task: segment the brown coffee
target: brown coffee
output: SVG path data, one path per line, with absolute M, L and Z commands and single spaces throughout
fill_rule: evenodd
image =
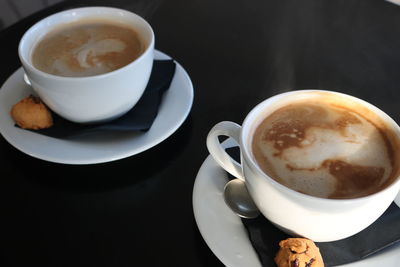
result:
M 40 70 L 50 74 L 61 76 L 74 77 L 91 76 L 106 73 L 120 68 L 130 63 L 140 56 L 144 51 L 145 47 L 138 34 L 133 28 L 125 25 L 107 21 L 99 20 L 84 20 L 86 21 L 74 22 L 53 30 L 44 36 L 35 47 L 32 54 L 32 62 L 34 66 Z
M 252 149 L 255 159 L 264 172 L 280 183 L 297 191 L 314 196 L 328 198 L 345 199 L 365 196 L 376 192 L 387 186 L 396 178 L 397 172 L 397 157 L 394 150 L 395 145 L 390 141 L 393 136 L 383 122 L 378 120 L 376 115 L 373 119 L 367 117 L 368 113 L 356 108 L 352 108 L 333 102 L 324 102 L 323 98 L 316 100 L 298 101 L 280 108 L 265 118 L 255 131 L 252 143 Z

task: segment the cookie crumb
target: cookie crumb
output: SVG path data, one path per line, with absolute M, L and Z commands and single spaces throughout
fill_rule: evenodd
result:
M 274 260 L 278 267 L 324 267 L 323 259 L 318 248 L 313 241 L 305 238 L 290 238 L 280 241 L 279 244 L 280 248 Z
M 41 100 L 41 98 L 31 95 L 17 102 L 13 106 L 10 113 L 13 119 L 18 126 L 24 129 L 30 129 L 37 130 L 51 127 L 53 124 L 53 120 L 51 112 L 49 110 Z

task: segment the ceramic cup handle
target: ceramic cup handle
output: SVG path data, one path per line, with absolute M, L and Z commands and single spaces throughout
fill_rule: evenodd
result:
M 24 73 L 23 78 L 24 82 L 28 85 L 31 86 L 31 83 L 27 75 L 25 74 L 27 73 Z
M 219 165 L 232 175 L 244 181 L 244 178 L 242 168 L 240 164 L 227 154 L 225 150 L 221 145 L 218 138 L 220 136 L 225 136 L 233 138 L 239 145 L 241 126 L 233 122 L 228 121 L 224 121 L 215 125 L 210 131 L 207 137 L 207 147 L 210 153 Z

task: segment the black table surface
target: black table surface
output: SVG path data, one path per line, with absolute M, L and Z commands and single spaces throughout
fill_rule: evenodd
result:
M 198 230 L 193 214 L 192 201 L 193 187 L 198 170 L 208 154 L 205 144 L 207 133 L 213 125 L 222 120 L 229 120 L 240 123 L 253 106 L 265 99 L 279 93 L 296 89 L 318 88 L 348 93 L 370 102 L 388 113 L 395 121 L 400 122 L 400 6 L 379 0 L 338 0 L 334 1 L 308 0 L 298 1 L 264 0 L 245 1 L 239 0 L 125 0 L 107 1 L 86 0 L 82 1 L 64 1 L 25 18 L 0 32 L 0 84 L 21 66 L 17 53 L 18 43 L 23 33 L 36 21 L 58 11 L 81 6 L 113 6 L 133 11 L 149 21 L 156 35 L 156 48 L 175 58 L 188 72 L 193 82 L 195 98 L 190 115 L 179 129 L 162 143 L 142 153 L 112 162 L 89 165 L 67 165 L 47 162 L 22 153 L 0 136 L 0 206 L 1 218 L 0 237 L 1 243 L 0 266 L 224 266 L 207 246 Z

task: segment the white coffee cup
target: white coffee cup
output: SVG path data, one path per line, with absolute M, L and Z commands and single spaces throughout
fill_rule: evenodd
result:
M 131 12 L 125 10 L 107 7 L 86 7 L 63 11 L 50 16 L 40 21 L 34 25 L 25 33 L 20 42 L 18 51 L 26 76 L 34 90 L 50 108 L 61 116 L 71 121 L 81 123 L 89 123 L 105 121 L 121 116 L 132 108 L 141 97 L 146 87 L 151 73 L 154 55 L 154 34 L 150 25 L 141 17 Z M 54 29 L 63 25 L 87 19 L 100 19 L 125 24 L 134 28 L 138 33 L 146 48 L 144 52 L 135 60 L 122 68 L 100 75 L 84 77 L 62 77 L 46 73 L 35 68 L 32 63 L 32 54 L 36 44 L 48 33 Z
M 360 99 L 340 93 L 318 90 L 302 90 L 284 93 L 270 98 L 264 101 L 251 110 L 240 127 L 237 123 L 226 121 L 218 123 L 211 129 L 207 138 L 207 146 L 210 153 L 219 165 L 234 176 L 245 181 L 247 188 L 255 203 L 265 217 L 282 230 L 294 236 L 302 236 L 318 242 L 333 241 L 345 238 L 360 232 L 379 218 L 394 200 L 400 188 L 400 181 L 397 169 L 397 178 L 390 185 L 378 192 L 364 197 L 345 199 L 332 199 L 315 197 L 295 191 L 277 182 L 261 170 L 252 154 L 252 138 L 257 127 L 263 119 L 276 110 L 299 99 L 310 99 L 317 96 L 321 93 L 333 95 L 347 101 L 352 101 L 373 112 L 393 131 L 396 142 L 400 143 L 400 128 L 390 117 L 376 107 Z M 227 136 L 232 138 L 239 144 L 241 152 L 241 165 L 229 156 L 222 147 L 217 136 Z

